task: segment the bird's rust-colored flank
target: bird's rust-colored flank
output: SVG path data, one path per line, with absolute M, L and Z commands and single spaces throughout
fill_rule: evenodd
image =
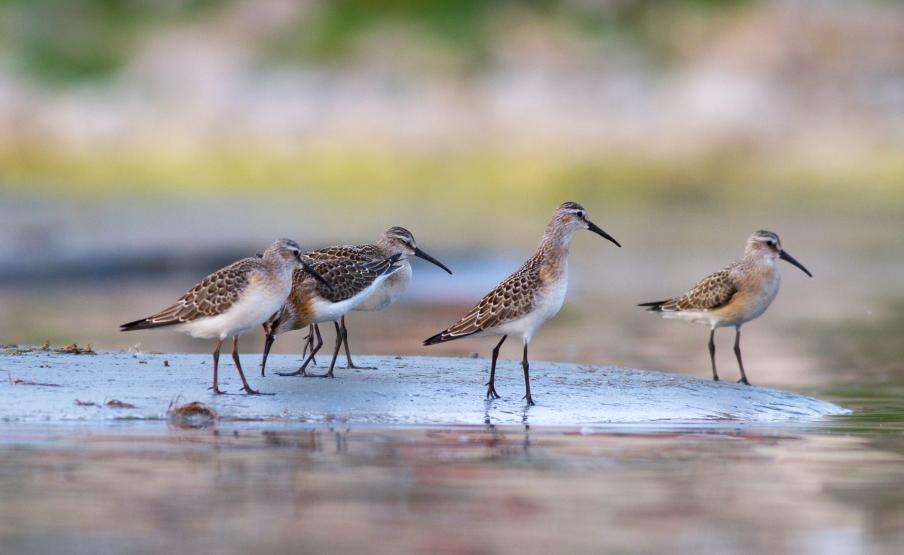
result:
M 365 262 L 358 262 L 352 258 L 333 258 L 318 256 L 311 266 L 329 283 L 328 287 L 309 279 L 304 273 L 297 272 L 293 274 L 292 288 L 284 305 L 264 326 L 266 338 L 261 366 L 262 376 L 265 371 L 266 361 L 276 335 L 314 325 L 320 322 L 336 321 L 337 345 L 329 371 L 325 376 L 332 377 L 338 350 L 347 338 L 337 322 L 351 310 L 383 281 L 402 268 L 398 263 L 402 255 L 396 254 L 389 257 L 382 257 Z M 318 345 L 312 345 L 312 353 L 303 363 L 297 372 L 279 374 L 307 376 L 306 367 L 323 344 L 318 332 Z
M 375 244 L 335 246 L 308 252 L 305 257 L 315 262 L 339 259 L 343 259 L 362 264 L 366 264 L 397 255 L 400 269 L 392 273 L 368 293 L 364 298 L 356 300 L 351 310 L 362 311 L 380 311 L 392 305 L 406 290 L 412 278 L 412 270 L 409 257 L 417 257 L 427 260 L 451 274 L 448 268 L 423 250 L 419 248 L 412 233 L 404 227 L 394 226 L 386 230 Z M 342 337 L 348 368 L 359 368 L 352 360 L 348 343 L 348 332 L 343 314 L 339 321 L 339 332 Z M 303 350 L 304 356 L 309 349 L 315 349 L 315 336 L 320 346 L 320 331 L 317 323 L 312 323 Z M 301 314 L 297 321 L 302 321 L 307 315 Z M 320 288 L 321 293 L 328 296 L 328 292 Z

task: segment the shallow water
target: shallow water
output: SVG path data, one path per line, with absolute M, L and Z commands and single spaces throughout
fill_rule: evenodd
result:
M 705 552 L 896 553 L 904 538 L 904 409 L 900 388 L 852 388 L 816 393 L 858 410 L 853 416 L 828 418 L 809 424 L 759 425 L 606 426 L 582 429 L 520 426 L 345 428 L 265 423 L 231 423 L 197 431 L 171 428 L 160 422 L 117 422 L 99 425 L 4 424 L 0 441 L 0 540 L 3 553 L 212 553 L 349 552 L 485 553 L 612 552 L 694 553 Z

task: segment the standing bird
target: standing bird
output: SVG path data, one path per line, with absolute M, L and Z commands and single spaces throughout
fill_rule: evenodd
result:
M 542 239 L 533 256 L 524 263 L 521 268 L 501 282 L 461 319 L 455 325 L 423 341 L 426 346 L 471 336 L 503 335 L 493 351 L 486 399 L 499 398 L 494 386 L 496 364 L 500 348 L 508 335 L 520 336 L 523 343 L 523 357 L 522 362 L 525 384 L 525 398 L 528 405 L 534 405 L 531 395 L 529 377 L 528 346 L 534 333 L 547 320 L 558 313 L 566 297 L 568 267 L 567 258 L 571 241 L 575 231 L 587 229 L 621 246 L 616 240 L 589 220 L 585 209 L 577 203 L 567 202 L 558 207 L 547 225 Z
M 747 240 L 744 257 L 725 268 L 699 281 L 684 295 L 662 301 L 643 303 L 638 306 L 647 307 L 648 311 L 661 313 L 664 318 L 684 320 L 709 326 L 711 330 L 708 346 L 711 360 L 713 380 L 719 380 L 716 368 L 714 336 L 716 328 L 734 326 L 736 330 L 734 349 L 741 375 L 739 383 L 750 385 L 743 366 L 740 345 L 741 325 L 758 317 L 769 307 L 779 291 L 781 276 L 775 261 L 780 258 L 794 265 L 812 278 L 811 273 L 784 249 L 777 234 L 771 231 L 761 230 L 753 233 Z
M 196 338 L 218 339 L 213 355 L 213 393 L 222 394 L 218 386 L 218 361 L 222 342 L 229 337 L 233 337 L 232 357 L 247 394 L 259 394 L 248 383 L 242 370 L 237 349 L 238 337 L 269 320 L 284 304 L 291 290 L 293 273 L 298 265 L 328 286 L 327 282 L 306 262 L 301 259 L 301 249 L 294 240 L 280 239 L 271 244 L 260 257 L 244 258 L 205 277 L 171 306 L 151 316 L 121 326 L 120 331 L 130 331 L 171 326 L 174 330 L 186 333 Z
M 396 255 L 401 255 L 401 259 L 398 263 L 402 268 L 384 281 L 357 305 L 352 309 L 358 311 L 381 311 L 395 302 L 406 290 L 412 279 L 412 270 L 409 257 L 414 256 L 428 261 L 438 266 L 451 275 L 452 271 L 436 259 L 418 247 L 412 233 L 403 227 L 395 226 L 386 230 L 375 244 L 369 244 L 353 246 L 336 246 L 306 253 L 304 254 L 315 262 L 336 258 L 347 258 L 360 263 L 366 263 L 371 261 Z M 341 316 L 339 328 L 343 339 L 348 368 L 359 368 L 352 362 L 348 341 L 348 334 L 345 322 L 345 316 Z M 323 342 L 316 324 L 313 324 L 309 331 L 303 353 L 314 348 L 314 339 L 316 334 L 319 349 Z
M 301 329 L 320 322 L 334 322 L 337 334 L 337 340 L 331 364 L 328 373 L 309 377 L 334 377 L 333 372 L 339 350 L 346 337 L 341 333 L 338 320 L 362 301 L 391 276 L 403 268 L 398 263 L 401 255 L 397 254 L 389 257 L 362 263 L 346 258 L 323 259 L 313 264 L 314 269 L 330 283 L 331 288 L 310 280 L 307 275 L 297 270 L 293 273 L 291 291 L 281 309 L 263 325 L 266 338 L 261 367 L 264 375 L 268 355 L 276 336 L 286 332 Z M 323 344 L 322 339 L 296 372 L 278 374 L 282 376 L 308 376 L 306 368 Z

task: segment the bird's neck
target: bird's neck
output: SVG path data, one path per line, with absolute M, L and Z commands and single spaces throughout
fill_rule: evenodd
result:
M 554 226 L 549 225 L 536 251 L 535 256 L 542 258 L 545 266 L 550 269 L 555 271 L 556 274 L 566 271 L 567 267 L 567 260 L 570 250 L 570 243 L 574 232 Z

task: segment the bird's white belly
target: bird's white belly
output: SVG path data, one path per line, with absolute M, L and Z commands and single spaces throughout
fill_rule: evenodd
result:
M 534 310 L 519 319 L 508 322 L 497 327 L 493 331 L 495 335 L 513 335 L 523 337 L 525 341 L 529 342 L 536 331 L 542 324 L 557 314 L 563 305 L 567 291 L 567 271 L 555 285 L 551 286 L 541 298 Z
M 224 313 L 216 316 L 203 318 L 176 326 L 175 330 L 184 332 L 196 338 L 215 338 L 224 339 L 228 337 L 240 335 L 261 325 L 280 309 L 288 294 L 287 290 L 283 296 L 279 291 L 274 291 L 264 287 L 253 287 Z
M 377 311 L 382 310 L 392 304 L 404 293 L 411 281 L 412 273 L 410 262 L 406 259 L 402 265 L 401 269 L 397 270 L 378 287 L 359 303 L 355 306 L 353 310 L 360 311 Z
M 345 300 L 335 303 L 327 300 L 317 295 L 313 302 L 314 316 L 314 323 L 328 322 L 337 320 L 352 310 L 382 285 L 389 278 L 385 274 L 380 276 L 369 286 L 357 294 Z
M 756 295 L 752 298 L 751 302 L 747 308 L 743 313 L 741 319 L 741 323 L 752 320 L 762 315 L 771 304 L 777 295 L 780 285 L 780 274 L 776 271 L 774 280 L 765 287 Z

